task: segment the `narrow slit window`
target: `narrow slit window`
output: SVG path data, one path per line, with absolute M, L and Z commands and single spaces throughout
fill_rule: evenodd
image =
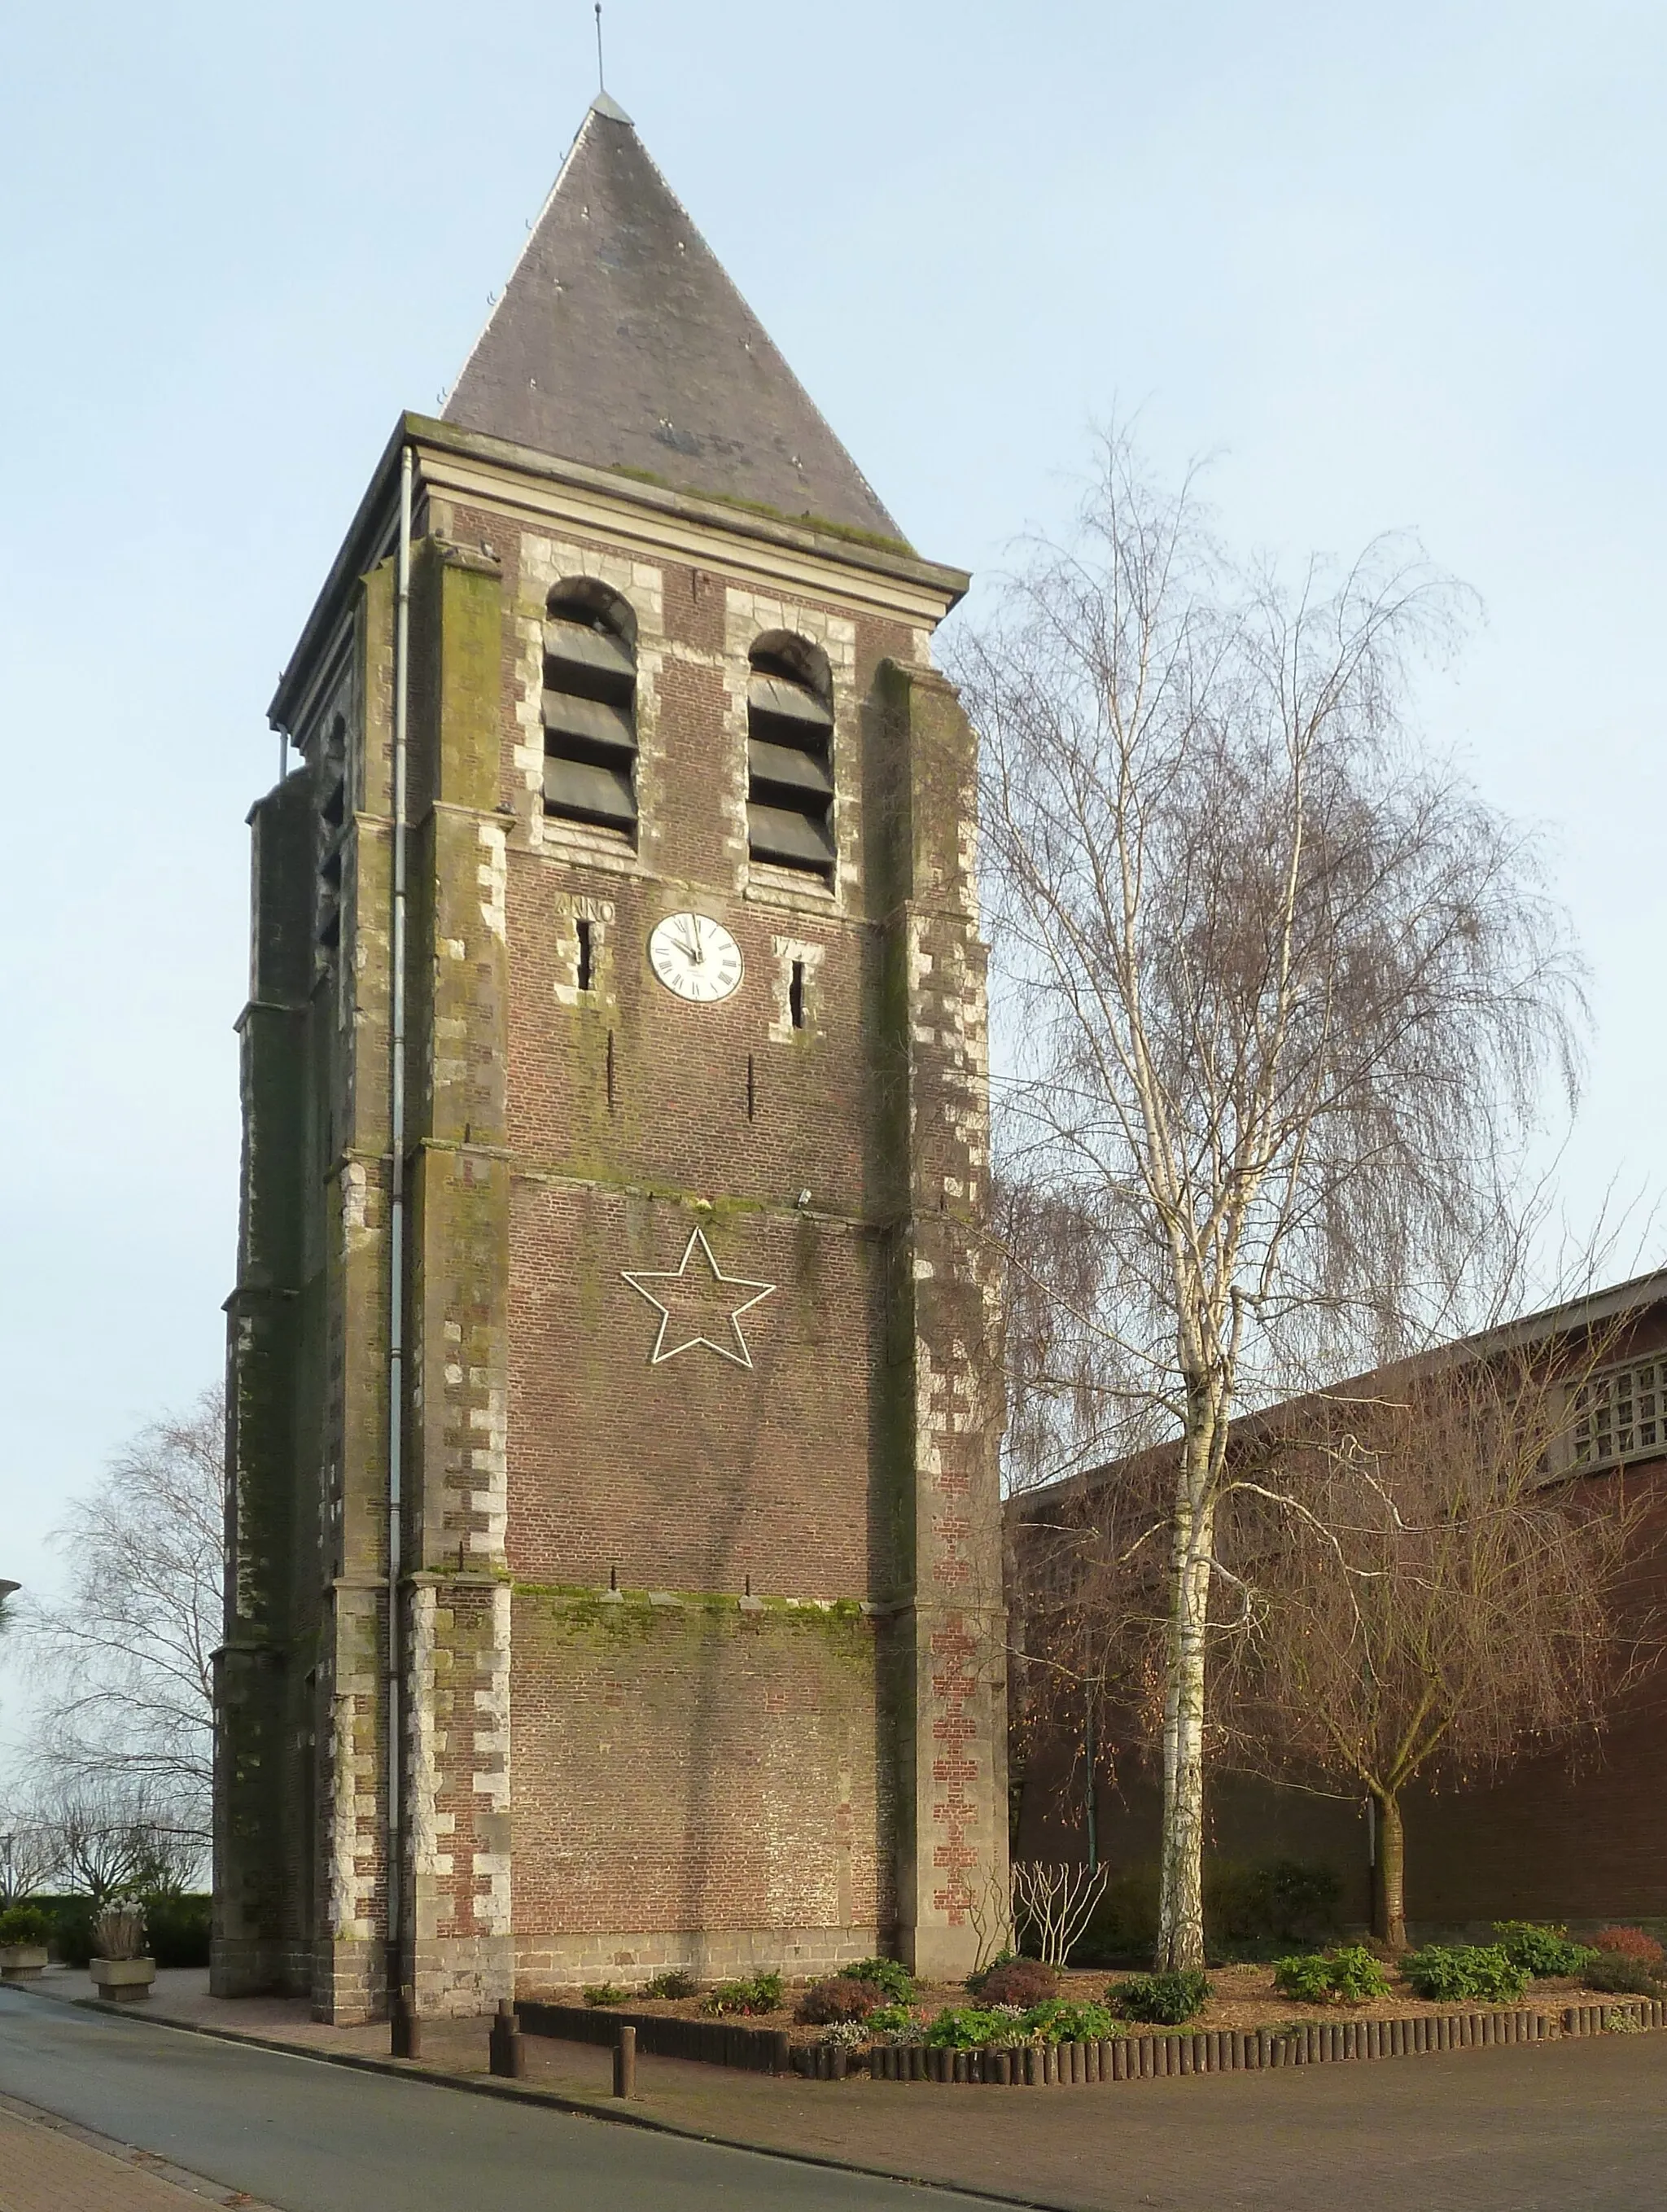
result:
M 791 1026 L 797 1030 L 805 1028 L 805 963 L 801 959 L 795 959 L 791 964 L 789 985 L 789 1006 Z
M 560 586 L 548 603 L 543 638 L 544 811 L 545 814 L 633 835 L 637 824 L 634 622 L 626 604 L 598 586 Z
M 832 757 L 833 718 L 825 659 L 818 652 L 795 637 L 761 640 L 750 654 L 748 726 L 748 813 L 749 854 L 753 859 L 831 882 L 835 856 L 832 817 L 834 789 Z
M 589 993 L 593 988 L 593 924 L 590 920 L 580 918 L 577 923 L 577 987 L 580 992 Z
M 347 824 L 347 732 L 344 717 L 337 714 L 331 721 L 318 758 L 319 820 L 318 832 L 317 941 L 326 952 L 335 950 L 340 943 L 342 866 Z

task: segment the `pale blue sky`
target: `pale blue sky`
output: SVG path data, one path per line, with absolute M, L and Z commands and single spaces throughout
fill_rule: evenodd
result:
M 1489 622 L 1458 672 L 1429 692 L 1430 723 L 1498 800 L 1547 824 L 1597 983 L 1591 1099 L 1564 1165 L 1570 1212 L 1585 1220 L 1608 1183 L 1654 1191 L 1663 1084 L 1659 608 L 1667 593 L 1660 437 L 1667 19 L 1658 4 L 1407 0 L 1396 10 L 1292 0 L 955 5 L 611 3 L 609 79 L 671 184 L 921 550 L 988 571 L 1022 525 L 1061 520 L 1094 421 L 1136 406 L 1161 463 L 1216 450 L 1214 495 L 1234 535 L 1277 548 L 1350 550 L 1382 526 L 1409 526 L 1485 597 Z M 10 1377 L 0 1437 L 0 1575 L 44 1578 L 43 1531 L 124 1433 L 216 1374 L 235 1232 L 236 1015 L 245 983 L 246 810 L 275 764 L 264 703 L 398 407 L 431 408 L 456 372 L 595 88 L 588 1 L 290 0 L 278 11 L 162 0 L 146 9 L 64 1 L 11 15 L 0 37 L 0 385 L 9 428 L 0 518 L 0 731 L 4 748 L 0 1328 Z

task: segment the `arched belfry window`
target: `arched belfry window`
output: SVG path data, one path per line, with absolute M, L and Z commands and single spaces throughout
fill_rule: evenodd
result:
M 791 635 L 777 634 L 760 639 L 749 654 L 749 838 L 751 858 L 830 880 L 836 855 L 832 830 L 833 780 L 831 685 L 826 657 L 816 648 Z
M 544 813 L 632 834 L 636 825 L 635 623 L 628 605 L 615 594 L 586 579 L 559 585 L 548 600 L 543 634 Z

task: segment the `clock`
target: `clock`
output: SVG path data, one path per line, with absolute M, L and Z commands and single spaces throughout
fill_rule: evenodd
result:
M 694 1003 L 712 1003 L 728 998 L 740 984 L 744 971 L 741 951 L 730 932 L 712 918 L 688 910 L 668 915 L 655 926 L 647 942 L 650 963 L 659 981 L 677 997 Z

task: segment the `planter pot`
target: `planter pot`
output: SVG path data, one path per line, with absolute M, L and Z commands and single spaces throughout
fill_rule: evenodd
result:
M 114 1960 L 94 1957 L 90 1962 L 91 1977 L 100 1995 L 108 2000 L 128 2001 L 148 1997 L 156 1972 L 154 1958 Z
M 13 1982 L 33 1978 L 43 1972 L 48 1961 L 48 1952 L 45 1945 L 0 1946 L 0 1980 Z

